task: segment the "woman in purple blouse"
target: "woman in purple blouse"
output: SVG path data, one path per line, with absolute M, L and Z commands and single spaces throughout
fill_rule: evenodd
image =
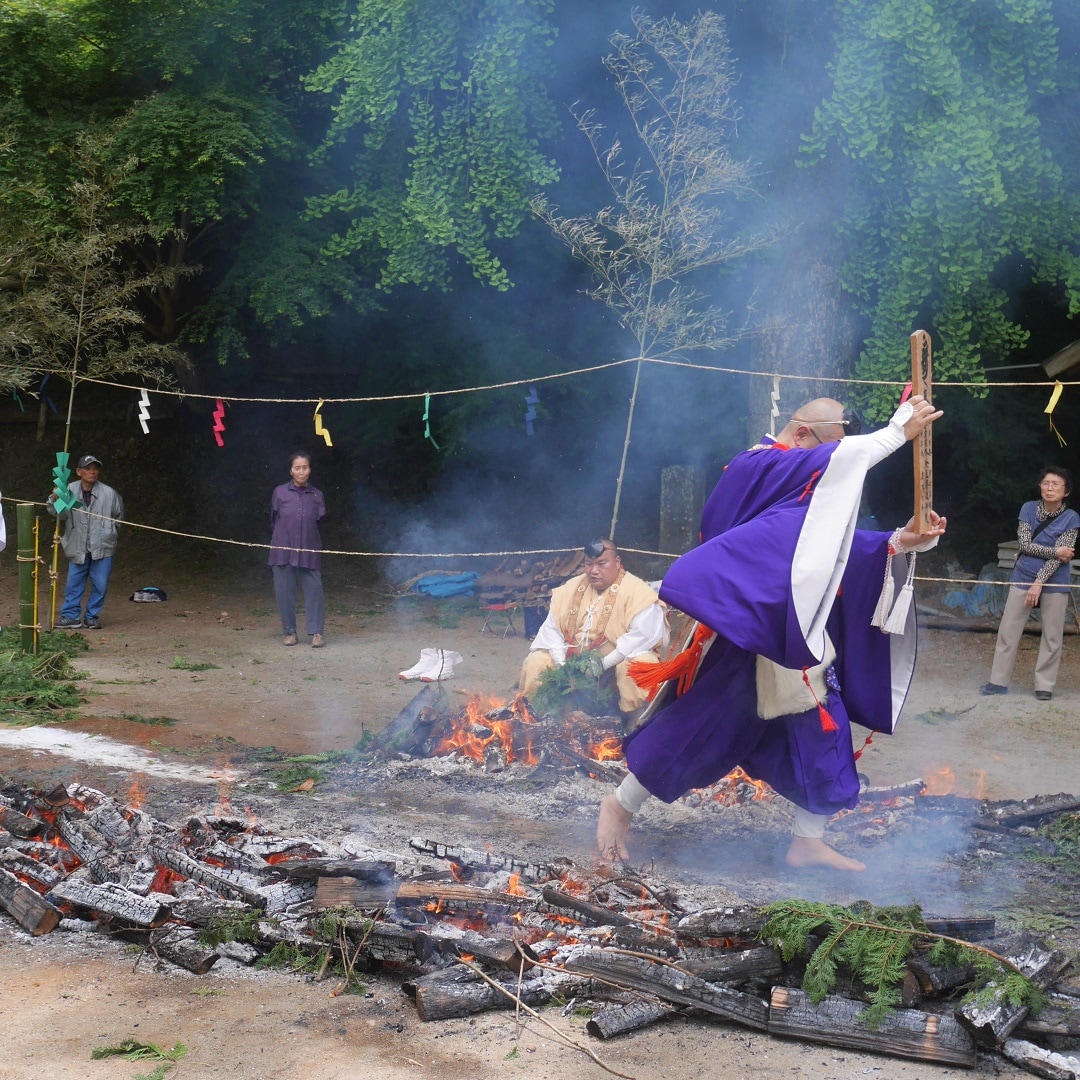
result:
M 274 489 L 271 502 L 271 549 L 268 561 L 273 573 L 276 599 L 281 621 L 284 646 L 297 645 L 296 620 L 296 593 L 298 582 L 303 592 L 306 628 L 313 648 L 323 648 L 325 603 L 321 577 L 321 540 L 318 524 L 325 516 L 324 494 L 310 484 L 310 456 L 299 450 L 289 457 L 291 481 Z

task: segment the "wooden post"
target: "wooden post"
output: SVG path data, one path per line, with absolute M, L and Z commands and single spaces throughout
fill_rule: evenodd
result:
M 916 533 L 925 533 L 929 528 L 929 512 L 933 506 L 932 434 L 929 425 L 914 439 L 914 529 Z M 931 341 L 929 334 L 923 330 L 918 330 L 911 335 L 912 393 L 921 395 L 930 401 L 932 378 Z
M 36 654 L 38 641 L 37 622 L 37 607 L 34 580 L 35 553 L 34 548 L 34 508 L 32 504 L 18 504 L 17 509 L 18 559 L 21 643 L 23 653 Z

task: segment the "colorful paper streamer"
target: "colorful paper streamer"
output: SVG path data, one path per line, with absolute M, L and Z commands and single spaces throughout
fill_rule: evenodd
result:
M 430 406 L 430 394 L 425 394 L 425 399 L 423 419 L 424 427 L 424 437 L 429 440 L 436 449 L 439 449 L 439 445 L 434 439 L 431 433 L 429 418 Z
M 1065 447 L 1067 443 L 1054 424 L 1052 417 L 1053 412 L 1058 403 L 1063 391 L 1063 385 L 1060 381 L 1056 381 L 1049 401 L 1043 412 L 1048 415 L 1050 429 L 1054 434 L 1058 440 L 1060 446 Z
M 144 434 L 149 434 L 149 428 L 148 423 L 150 412 L 150 403 L 147 390 L 144 387 L 141 391 L 139 403 L 139 415 L 138 419 Z
M 54 502 L 58 514 L 70 509 L 78 500 L 77 496 L 71 492 L 68 486 L 70 474 L 68 466 L 69 456 L 68 452 L 56 452 L 56 465 L 52 471 Z
M 224 442 L 221 434 L 226 430 L 223 422 L 225 411 L 225 406 L 223 400 L 219 398 L 215 403 L 215 409 L 213 415 L 214 423 L 213 432 L 218 447 L 224 447 Z
M 327 447 L 332 447 L 331 435 L 324 426 L 320 415 L 320 411 L 324 403 L 323 399 L 320 399 L 314 411 L 314 416 L 315 434 L 323 438 Z
M 535 386 L 530 386 L 529 394 L 523 398 L 528 407 L 525 416 L 526 431 L 529 436 L 534 435 L 533 421 L 537 418 L 537 414 L 535 406 L 539 403 L 539 398 Z

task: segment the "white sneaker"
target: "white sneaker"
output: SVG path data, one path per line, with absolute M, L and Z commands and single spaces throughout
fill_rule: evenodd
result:
M 419 675 L 420 681 L 429 682 L 441 681 L 452 678 L 455 666 L 461 662 L 462 658 L 459 653 L 447 650 L 436 649 L 437 655 L 431 665 Z
M 399 673 L 399 678 L 404 681 L 408 681 L 420 678 L 423 672 L 433 665 L 438 659 L 438 650 L 434 648 L 423 648 L 420 654 L 420 658 L 417 663 L 410 668 Z

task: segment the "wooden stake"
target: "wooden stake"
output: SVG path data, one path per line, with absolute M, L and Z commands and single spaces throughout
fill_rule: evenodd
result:
M 930 427 L 926 427 L 914 440 L 914 529 L 916 533 L 925 533 L 929 528 L 929 512 L 932 508 L 933 500 L 932 436 Z M 931 339 L 925 330 L 918 330 L 911 335 L 912 381 L 912 392 L 923 396 L 929 401 L 931 396 L 932 374 Z

